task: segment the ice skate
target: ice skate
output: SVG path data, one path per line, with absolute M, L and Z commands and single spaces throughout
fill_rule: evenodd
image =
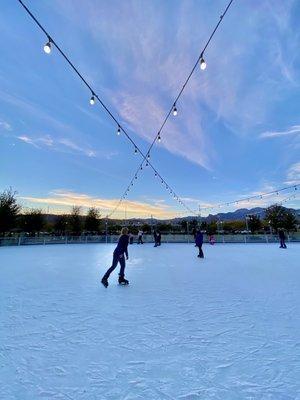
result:
M 129 283 L 129 281 L 123 277 L 119 276 L 118 283 L 121 285 L 128 285 Z
M 101 282 L 106 289 L 108 286 L 108 280 L 107 279 L 103 277 L 101 281 Z

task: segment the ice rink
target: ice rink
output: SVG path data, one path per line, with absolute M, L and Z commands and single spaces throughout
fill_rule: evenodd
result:
M 92 244 L 7 247 L 0 248 L 0 398 L 6 400 L 66 399 L 79 400 L 149 400 L 201 400 L 213 399 L 232 400 L 255 399 L 294 400 L 300 398 L 300 244 L 289 245 L 287 250 L 278 249 L 278 245 L 248 244 L 204 246 L 205 260 L 198 259 L 193 244 L 164 244 L 158 249 L 149 244 L 130 246 L 126 274 L 131 284 L 127 287 L 117 286 L 117 271 L 111 276 L 109 289 L 105 289 L 100 283 L 101 277 L 111 262 L 114 245 Z

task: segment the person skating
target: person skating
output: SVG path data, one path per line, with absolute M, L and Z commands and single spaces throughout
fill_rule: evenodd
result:
M 212 245 L 216 244 L 215 243 L 215 239 L 214 235 L 209 235 L 209 243 Z
M 202 249 L 203 241 L 203 235 L 201 231 L 199 230 L 198 230 L 195 237 L 195 244 L 197 248 L 198 246 L 199 252 L 198 257 L 203 258 L 204 258 L 204 254 Z
M 156 247 L 158 246 L 157 239 L 157 232 L 155 229 L 153 234 L 154 240 L 154 244 L 155 242 L 154 247 Z
M 141 244 L 145 243 L 143 241 L 143 231 L 141 230 L 139 231 L 138 232 L 138 239 L 137 244 Z
M 278 234 L 280 242 L 280 248 L 282 248 L 286 249 L 287 247 L 285 243 L 285 238 L 286 240 L 285 234 L 283 229 L 279 229 Z
M 157 230 L 157 246 L 161 246 L 161 234 L 159 230 Z
M 121 235 L 119 238 L 117 246 L 114 251 L 113 256 L 112 266 L 107 270 L 102 279 L 101 282 L 107 289 L 108 285 L 108 279 L 110 275 L 114 270 L 117 266 L 120 262 L 120 269 L 118 283 L 125 285 L 129 284 L 128 280 L 124 278 L 125 268 L 125 254 L 128 261 L 128 245 L 129 241 L 128 228 L 124 227 L 121 231 Z

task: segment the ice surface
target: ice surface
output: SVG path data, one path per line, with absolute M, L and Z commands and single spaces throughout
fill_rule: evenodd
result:
M 90 399 L 153 400 L 182 400 L 217 399 L 228 400 L 257 399 L 277 400 L 300 399 L 300 264 L 299 260 L 300 244 L 289 245 L 287 250 L 279 249 L 277 245 L 251 244 L 204 246 L 205 260 L 196 258 L 196 249 L 190 244 L 170 244 L 155 248 L 151 245 L 133 245 L 129 247 L 130 257 L 126 272 L 131 284 L 127 287 L 117 286 L 117 271 L 111 276 L 109 289 L 105 289 L 100 283 L 100 278 L 111 262 L 113 245 L 87 245 L 59 245 L 0 248 L 0 398 L 7 400 L 65 399 L 82 400 Z

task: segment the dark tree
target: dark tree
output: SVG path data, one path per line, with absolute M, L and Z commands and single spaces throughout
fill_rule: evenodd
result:
M 100 220 L 100 215 L 99 210 L 96 210 L 98 209 L 92 207 L 92 208 L 89 209 L 87 215 L 85 219 L 85 230 L 91 232 L 99 232 Z
M 188 221 L 186 220 L 184 220 L 180 222 L 180 224 L 185 233 L 188 233 Z
M 217 230 L 218 230 L 217 223 L 216 221 L 212 221 L 208 223 L 207 228 L 207 233 L 208 235 L 212 235 L 216 234 Z
M 151 232 L 151 226 L 148 224 L 146 223 L 141 226 L 141 230 L 146 234 L 152 233 Z
M 156 229 L 157 229 L 162 233 L 167 233 L 172 231 L 172 225 L 168 223 L 165 223 L 161 222 L 163 223 L 158 223 L 156 227 Z
M 297 220 L 294 214 L 288 210 L 284 218 L 283 225 L 281 226 L 289 232 L 292 231 L 296 231 L 297 225 Z
M 265 220 L 268 221 L 272 228 L 277 232 L 279 228 L 283 228 L 289 231 L 290 230 L 294 230 L 296 226 L 296 219 L 293 213 L 289 210 L 282 206 L 278 205 L 275 205 L 271 206 L 266 209 Z
M 17 203 L 16 196 L 16 192 L 12 192 L 12 188 L 0 193 L 0 234 L 4 235 L 6 231 L 7 232 L 16 227 L 17 218 L 19 211 L 20 213 L 21 207 Z
M 68 216 L 66 215 L 58 215 L 54 224 L 54 230 L 57 234 L 62 235 L 64 235 L 68 228 Z
M 206 221 L 202 221 L 200 225 L 200 229 L 203 230 L 207 231 L 208 225 Z
M 73 206 L 71 212 L 71 213 L 68 218 L 68 231 L 69 229 L 71 233 L 75 235 L 80 235 L 81 231 L 82 231 L 81 214 L 81 208 L 78 206 Z
M 254 215 L 249 215 L 248 218 L 248 226 L 252 234 L 255 232 L 256 232 L 262 228 L 262 224 L 260 218 L 258 216 Z
M 189 225 L 191 229 L 191 231 L 196 230 L 198 226 L 198 221 L 195 219 L 191 220 L 191 222 L 190 220 Z
M 45 225 L 45 219 L 43 213 L 42 215 L 42 210 L 38 209 L 32 209 L 21 216 L 21 227 L 23 231 L 28 232 L 31 234 L 38 233 L 42 230 Z

